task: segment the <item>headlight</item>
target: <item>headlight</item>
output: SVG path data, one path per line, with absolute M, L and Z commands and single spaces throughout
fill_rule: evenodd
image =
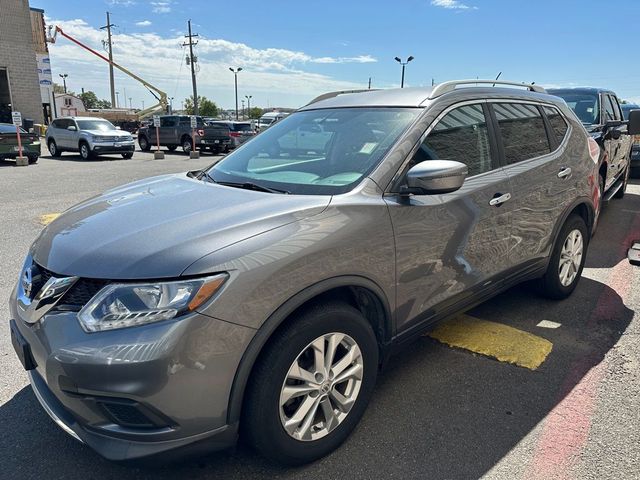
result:
M 130 327 L 170 319 L 196 309 L 212 297 L 229 277 L 226 273 L 204 278 L 167 282 L 128 284 L 111 284 L 104 288 L 79 312 L 78 317 L 81 325 L 85 331 L 92 332 Z

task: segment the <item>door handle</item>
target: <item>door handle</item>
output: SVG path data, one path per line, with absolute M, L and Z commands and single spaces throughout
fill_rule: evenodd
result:
M 499 206 L 504 203 L 511 199 L 511 195 L 510 193 L 502 194 L 497 193 L 489 202 L 489 205 L 494 206 Z
M 567 167 L 562 169 L 561 169 L 559 173 L 557 174 L 558 178 L 564 179 L 570 177 L 572 172 L 571 168 Z

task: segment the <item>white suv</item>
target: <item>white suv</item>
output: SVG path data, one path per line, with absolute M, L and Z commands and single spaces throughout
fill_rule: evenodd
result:
M 92 117 L 64 117 L 54 120 L 48 127 L 46 133 L 46 143 L 52 157 L 58 157 L 64 151 L 77 151 L 85 161 L 102 154 L 121 154 L 123 158 L 128 159 L 132 157 L 135 149 L 135 141 L 131 134 L 121 130 L 105 119 Z

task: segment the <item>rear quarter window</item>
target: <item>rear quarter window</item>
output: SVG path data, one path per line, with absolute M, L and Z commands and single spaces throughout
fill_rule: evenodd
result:
M 558 143 L 558 144 L 562 143 L 567 133 L 568 129 L 568 125 L 565 119 L 561 113 L 557 109 L 549 107 L 543 107 L 544 112 L 548 120 L 552 130 L 552 133 L 555 137 Z

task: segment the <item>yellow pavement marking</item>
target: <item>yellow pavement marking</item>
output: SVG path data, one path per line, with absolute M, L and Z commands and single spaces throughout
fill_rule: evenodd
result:
M 500 361 L 513 364 L 533 370 L 537 369 L 545 360 L 554 345 L 548 340 L 503 324 L 477 319 L 468 315 L 463 315 L 457 318 L 442 324 L 429 334 L 429 336 L 449 346 L 464 349 L 494 358 Z
M 40 216 L 39 221 L 42 225 L 47 225 L 57 218 L 61 214 L 59 213 L 51 213 L 49 214 L 45 214 Z

